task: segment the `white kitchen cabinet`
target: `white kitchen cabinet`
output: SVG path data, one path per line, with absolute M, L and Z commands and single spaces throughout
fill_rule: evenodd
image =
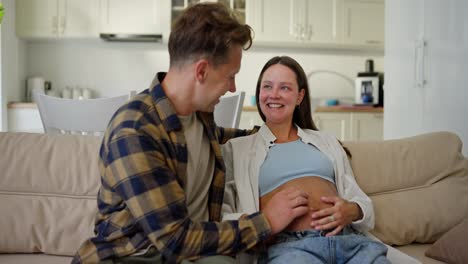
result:
M 194 4 L 201 2 L 219 2 L 231 8 L 237 14 L 239 19 L 241 23 L 245 23 L 245 10 L 246 0 L 171 0 L 171 22 L 173 23 L 181 14 L 185 8 Z
M 335 21 L 337 0 L 259 0 L 257 1 L 247 1 L 246 8 L 247 22 L 253 29 L 255 33 L 255 41 L 265 42 L 292 43 L 305 43 L 309 42 L 318 43 L 331 43 L 336 41 L 336 25 Z
M 295 14 L 294 15 L 296 5 L 294 0 L 260 0 L 252 1 L 246 1 L 246 23 L 251 26 L 255 34 L 254 45 L 258 42 L 269 43 L 278 42 L 276 43 L 295 42 L 296 40 L 293 33 L 293 29 Z
M 17 107 L 11 108 L 9 107 L 7 111 L 8 115 L 8 132 L 19 132 L 40 133 L 44 133 L 43 127 L 38 109 L 35 107 Z
M 337 41 L 337 25 L 336 21 L 337 13 L 337 6 L 338 0 L 315 0 L 311 1 L 307 0 L 303 0 L 305 3 L 306 16 L 302 24 L 307 28 L 306 40 L 311 42 L 318 43 L 332 43 Z
M 351 46 L 372 47 L 383 48 L 384 28 L 384 0 L 259 0 L 253 1 L 246 1 L 246 21 L 255 31 L 255 40 L 254 44 L 276 46 L 302 46 L 306 47 L 317 45 L 325 47 L 347 47 Z
M 314 122 L 318 129 L 324 131 L 331 133 L 336 136 L 339 140 L 343 141 L 347 141 L 352 139 L 351 128 L 351 113 L 314 113 L 313 116 Z
M 326 112 L 317 112 L 313 115 L 315 123 L 319 129 L 333 134 L 342 141 L 356 141 L 379 140 L 383 140 L 383 113 L 373 113 L 351 112 L 341 112 L 337 113 L 333 112 L 328 113 Z
M 120 0 L 100 0 L 101 4 L 101 33 L 143 34 L 162 34 L 170 31 L 170 4 L 169 0 L 140 0 L 136 1 Z
M 385 5 L 384 0 L 340 0 L 338 20 L 337 24 L 341 25 L 342 33 L 342 42 L 345 44 L 372 46 L 383 46 L 384 42 L 384 7 Z
M 352 113 L 352 122 L 351 129 L 352 129 L 351 133 L 353 140 L 362 141 L 366 141 L 383 140 L 383 113 Z
M 43 0 L 39 1 L 35 0 L 16 0 L 16 14 L 17 36 L 27 38 L 46 38 L 69 37 L 87 38 L 88 37 L 98 37 L 99 19 L 99 2 L 95 0 Z
M 379 112 L 315 112 L 312 116 L 315 123 L 319 130 L 331 133 L 337 137 L 340 141 L 362 141 L 383 140 L 383 113 Z M 256 125 L 262 126 L 263 122 L 255 107 L 244 107 L 241 117 L 239 128 L 244 129 L 249 129 Z

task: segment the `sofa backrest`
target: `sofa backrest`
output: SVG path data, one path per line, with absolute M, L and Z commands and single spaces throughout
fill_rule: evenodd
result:
M 92 236 L 97 205 L 96 198 L 100 183 L 98 164 L 98 153 L 101 141 L 100 137 L 69 135 L 56 135 L 21 133 L 0 133 L 0 213 L 0 253 L 25 252 L 41 252 L 59 255 L 73 255 L 84 240 Z M 405 139 L 376 142 L 344 142 L 352 154 L 351 164 L 357 181 L 361 187 L 373 200 L 376 217 L 375 235 L 388 244 L 403 245 L 415 242 L 425 243 L 434 241 L 468 215 L 468 160 L 461 155 L 461 140 L 455 134 L 443 132 L 427 134 Z
M 373 142 L 344 142 L 352 154 L 351 163 L 357 182 L 373 201 L 376 218 L 375 228 L 373 234 L 388 244 L 403 245 L 414 242 L 427 243 L 433 242 L 468 215 L 468 160 L 461 153 L 462 143 L 457 135 L 447 132 L 436 132 L 402 139 Z
M 41 252 L 59 255 L 74 255 L 81 243 L 93 234 L 94 220 L 97 208 L 96 201 L 97 194 L 100 184 L 100 179 L 98 167 L 98 157 L 101 138 L 92 136 L 61 135 L 33 134 L 29 133 L 0 133 L 0 188 L 0 231 L 0 253 L 10 252 Z

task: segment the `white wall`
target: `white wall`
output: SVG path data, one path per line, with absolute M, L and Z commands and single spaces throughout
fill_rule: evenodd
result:
M 6 103 L 12 101 L 19 101 L 23 99 L 24 89 L 24 82 L 26 74 L 26 63 L 25 59 L 27 55 L 26 53 L 25 42 L 17 38 L 15 32 L 15 5 L 14 0 L 2 0 L 5 12 L 1 27 L 1 71 L 2 79 L 1 77 L 2 108 L 6 111 L 2 111 L 2 131 L 7 131 L 7 122 Z
M 50 41 L 36 41 L 27 43 L 27 72 L 28 76 L 38 75 L 52 81 L 53 88 L 62 89 L 66 86 L 74 86 L 87 87 L 96 91 L 95 96 L 111 96 L 125 93 L 131 90 L 139 91 L 147 88 L 156 72 L 168 70 L 168 58 L 167 46 L 163 44 L 133 43 L 111 43 L 98 40 L 54 40 Z M 376 53 L 372 54 L 354 51 L 294 49 L 256 48 L 252 48 L 244 53 L 241 70 L 236 78 L 238 91 L 246 91 L 248 97 L 254 94 L 255 86 L 258 75 L 265 62 L 273 56 L 282 55 L 288 55 L 298 60 L 307 72 L 322 70 L 336 71 L 352 80 L 356 77 L 357 72 L 364 70 L 365 59 L 372 58 L 375 62 L 375 70 L 383 71 L 383 55 Z M 354 85 L 340 76 L 327 73 L 317 73 L 310 78 L 312 96 L 325 97 L 354 97 Z M 19 94 L 16 90 L 11 94 Z
M 140 91 L 147 88 L 156 72 L 168 70 L 168 59 L 167 46 L 163 44 L 133 43 L 111 43 L 100 40 L 57 40 L 31 41 L 17 40 L 15 32 L 15 23 L 14 0 L 3 0 L 8 15 L 4 17 L 2 38 L 3 54 L 3 86 L 7 91 L 7 101 L 21 101 L 25 99 L 25 81 L 28 76 L 41 76 L 52 82 L 52 88 L 60 90 L 67 86 L 76 87 L 76 86 L 94 89 L 94 97 L 103 97 L 124 94 L 132 90 Z M 239 91 L 246 91 L 247 95 L 246 103 L 250 101 L 248 98 L 253 95 L 258 75 L 265 62 L 273 56 L 288 55 L 298 60 L 302 65 L 307 73 L 314 71 L 321 71 L 310 78 L 311 92 L 313 97 L 328 98 L 354 97 L 354 87 L 352 83 L 358 72 L 364 70 L 365 59 L 372 58 L 375 62 L 375 69 L 383 72 L 383 52 L 368 52 L 328 50 L 261 48 L 255 48 L 255 40 L 254 47 L 244 53 L 241 70 L 237 78 L 237 86 Z M 322 71 L 333 71 L 339 74 L 332 74 Z

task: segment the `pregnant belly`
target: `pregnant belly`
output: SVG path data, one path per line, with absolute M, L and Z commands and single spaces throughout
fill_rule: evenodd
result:
M 285 183 L 275 189 L 271 192 L 265 195 L 260 198 L 260 208 L 262 208 L 267 204 L 274 194 L 288 187 L 292 187 L 303 191 L 308 193 L 309 197 L 308 201 L 309 213 L 295 219 L 286 229 L 287 230 L 292 231 L 311 230 L 310 222 L 312 221 L 311 214 L 313 211 L 317 211 L 326 208 L 334 206 L 321 201 L 320 197 L 325 196 L 337 196 L 337 191 L 335 185 L 329 181 L 318 177 L 303 177 L 301 178 L 295 179 Z

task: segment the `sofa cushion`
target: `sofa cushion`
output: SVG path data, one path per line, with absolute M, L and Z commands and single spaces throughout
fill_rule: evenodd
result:
M 468 218 L 467 218 L 444 235 L 431 246 L 425 253 L 426 256 L 449 263 L 468 263 L 468 253 L 467 249 L 468 239 Z
M 373 201 L 376 219 L 373 234 L 387 244 L 404 245 L 414 242 L 425 243 L 433 242 L 468 215 L 468 160 L 461 153 L 462 144 L 459 138 L 455 134 L 447 132 L 436 132 L 403 139 L 374 142 L 345 142 L 352 154 L 351 163 L 357 182 Z
M 97 137 L 70 135 L 55 135 L 20 133 L 0 133 L 0 148 L 4 152 L 0 157 L 0 210 L 3 214 L 0 218 L 0 252 L 41 252 L 59 255 L 73 255 L 83 241 L 92 235 L 96 210 L 96 198 L 100 183 L 100 179 L 98 167 L 98 153 L 101 139 Z
M 33 263 L 40 264 L 67 264 L 71 263 L 72 259 L 71 257 L 49 255 L 45 254 L 32 254 L 0 254 L 0 263 L 5 264 L 29 264 Z
M 415 244 L 411 244 L 403 246 L 399 246 L 395 248 L 395 249 L 400 251 L 416 259 L 421 263 L 426 264 L 441 264 L 446 263 L 435 259 L 425 256 L 425 251 L 429 248 L 430 248 L 432 244 L 425 244 L 413 243 Z M 398 264 L 400 263 L 396 263 L 394 264 Z

